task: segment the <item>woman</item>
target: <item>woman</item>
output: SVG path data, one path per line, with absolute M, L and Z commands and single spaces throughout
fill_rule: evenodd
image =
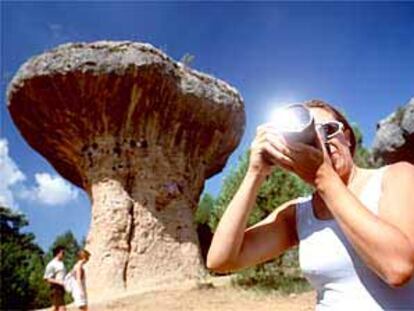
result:
M 249 167 L 243 181 L 220 221 L 215 233 L 207 258 L 207 267 L 218 272 L 233 271 L 263 262 L 278 256 L 292 246 L 299 245 L 299 261 L 304 274 L 317 291 L 317 310 L 414 310 L 414 211 L 414 166 L 402 162 L 376 169 L 364 169 L 357 167 L 353 161 L 356 143 L 352 128 L 347 121 L 336 109 L 324 102 L 315 100 L 305 103 L 314 116 L 317 126 L 322 126 L 328 134 L 324 142 L 319 136 L 319 148 L 287 141 L 267 124 L 259 127 L 251 148 Z M 260 186 L 276 164 L 295 173 L 305 181 L 314 187 L 315 191 L 309 198 L 300 198 L 287 202 L 278 208 L 265 219 L 246 230 L 246 223 Z
M 77 255 L 78 255 L 78 260 L 69 274 L 65 280 L 65 289 L 69 292 L 71 292 L 75 305 L 81 310 L 88 310 L 87 305 L 86 279 L 85 271 L 83 267 L 88 261 L 90 257 L 90 253 L 85 249 L 79 251 Z

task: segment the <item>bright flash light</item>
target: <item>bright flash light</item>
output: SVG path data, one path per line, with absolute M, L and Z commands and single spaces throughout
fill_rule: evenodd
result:
M 276 130 L 283 132 L 298 132 L 303 130 L 310 123 L 312 118 L 310 115 L 309 110 L 304 107 L 303 105 L 295 103 L 291 103 L 283 107 L 278 108 L 271 113 L 270 121 L 274 126 Z

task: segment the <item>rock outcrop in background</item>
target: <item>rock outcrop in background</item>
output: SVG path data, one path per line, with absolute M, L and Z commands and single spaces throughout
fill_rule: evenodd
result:
M 412 98 L 407 105 L 400 107 L 393 113 L 383 120 L 380 121 L 377 126 L 377 131 L 373 147 L 374 158 L 383 160 L 386 163 L 392 163 L 400 161 L 408 161 L 414 165 L 414 98 Z
M 230 154 L 239 144 L 245 125 L 245 113 L 242 99 L 236 90 L 224 82 L 186 67 L 148 44 L 128 42 L 114 42 L 103 41 L 92 43 L 70 43 L 34 57 L 21 66 L 8 87 L 8 106 L 13 120 L 27 142 L 47 159 L 62 176 L 88 192 L 92 202 L 92 219 L 86 245 L 92 256 L 87 266 L 87 281 L 90 295 L 97 298 L 110 294 L 192 280 L 197 281 L 204 273 L 193 217 L 193 213 L 206 179 L 222 170 Z

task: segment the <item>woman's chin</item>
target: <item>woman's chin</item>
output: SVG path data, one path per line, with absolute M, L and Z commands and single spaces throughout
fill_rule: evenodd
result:
M 347 164 L 347 163 L 344 158 L 339 156 L 340 155 L 335 155 L 331 157 L 332 166 L 337 173 L 342 179 L 347 178 L 349 175 L 349 167 Z
M 333 167 L 338 174 L 341 175 L 342 171 L 346 168 L 344 166 L 344 162 L 337 154 L 333 154 L 335 155 L 332 155 L 331 160 Z

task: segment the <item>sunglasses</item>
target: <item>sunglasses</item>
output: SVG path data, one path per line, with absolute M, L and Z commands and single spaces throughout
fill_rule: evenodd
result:
M 338 133 L 343 131 L 344 126 L 342 122 L 336 121 L 329 121 L 324 123 L 316 124 L 316 127 L 321 134 L 325 141 L 326 141 L 337 135 Z

